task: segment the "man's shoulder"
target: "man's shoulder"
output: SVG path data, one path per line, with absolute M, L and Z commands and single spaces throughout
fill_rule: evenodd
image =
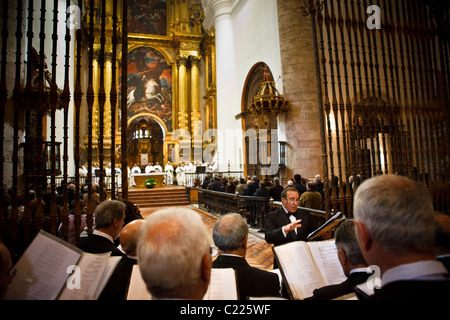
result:
M 427 300 L 448 299 L 450 290 L 450 281 L 446 280 L 440 281 L 428 281 L 411 280 L 407 281 L 398 281 L 392 282 L 384 286 L 373 295 L 367 298 L 373 300 L 393 300 L 416 299 Z
M 109 252 L 112 251 L 111 255 L 116 255 L 125 256 L 111 241 L 104 237 L 99 235 L 94 234 L 90 234 L 86 237 L 81 237 L 78 246 L 83 251 L 96 254 Z
M 285 212 L 284 211 L 282 208 L 278 208 L 280 209 L 276 209 L 272 211 L 268 212 L 266 216 L 276 216 Z
M 253 267 L 249 264 L 245 258 L 236 257 L 234 256 L 220 255 L 213 263 L 213 268 L 228 268 L 232 267 L 234 269 L 239 273 L 243 273 L 247 276 L 257 277 L 261 279 L 261 280 L 266 279 L 270 280 L 277 279 L 278 281 L 278 276 L 274 273 L 261 269 Z

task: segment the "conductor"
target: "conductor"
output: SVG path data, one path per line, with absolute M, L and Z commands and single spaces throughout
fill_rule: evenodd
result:
M 308 210 L 298 208 L 299 200 L 299 193 L 295 187 L 289 187 L 284 189 L 281 194 L 282 208 L 268 213 L 266 217 L 265 237 L 265 241 L 276 246 L 295 241 L 306 241 L 308 234 L 314 231 L 314 222 Z

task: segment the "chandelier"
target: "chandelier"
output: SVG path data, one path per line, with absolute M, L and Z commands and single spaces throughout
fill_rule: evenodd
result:
M 249 109 L 255 120 L 255 126 L 259 129 L 270 129 L 270 122 L 271 118 L 289 109 L 289 103 L 277 90 L 269 72 L 267 66 L 264 69 L 263 81 L 253 98 L 253 101 Z

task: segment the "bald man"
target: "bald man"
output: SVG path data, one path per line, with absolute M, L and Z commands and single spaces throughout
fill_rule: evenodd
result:
M 99 300 L 125 300 L 133 267 L 133 266 L 137 264 L 136 250 L 137 244 L 140 234 L 140 230 L 145 221 L 142 219 L 136 219 L 124 226 L 120 233 L 120 244 L 119 249 L 127 255 L 119 263 L 99 298 Z

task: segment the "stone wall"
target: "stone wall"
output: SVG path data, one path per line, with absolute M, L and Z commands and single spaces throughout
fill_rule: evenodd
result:
M 296 173 L 300 174 L 305 178 L 312 178 L 317 174 L 322 175 L 322 158 L 318 106 L 318 100 L 316 82 L 316 77 L 311 19 L 309 16 L 305 17 L 301 14 L 299 0 L 278 0 L 278 14 L 283 86 L 283 94 L 290 103 L 290 109 L 286 115 L 286 132 L 287 148 L 286 161 L 287 166 L 285 174 L 288 179 Z

